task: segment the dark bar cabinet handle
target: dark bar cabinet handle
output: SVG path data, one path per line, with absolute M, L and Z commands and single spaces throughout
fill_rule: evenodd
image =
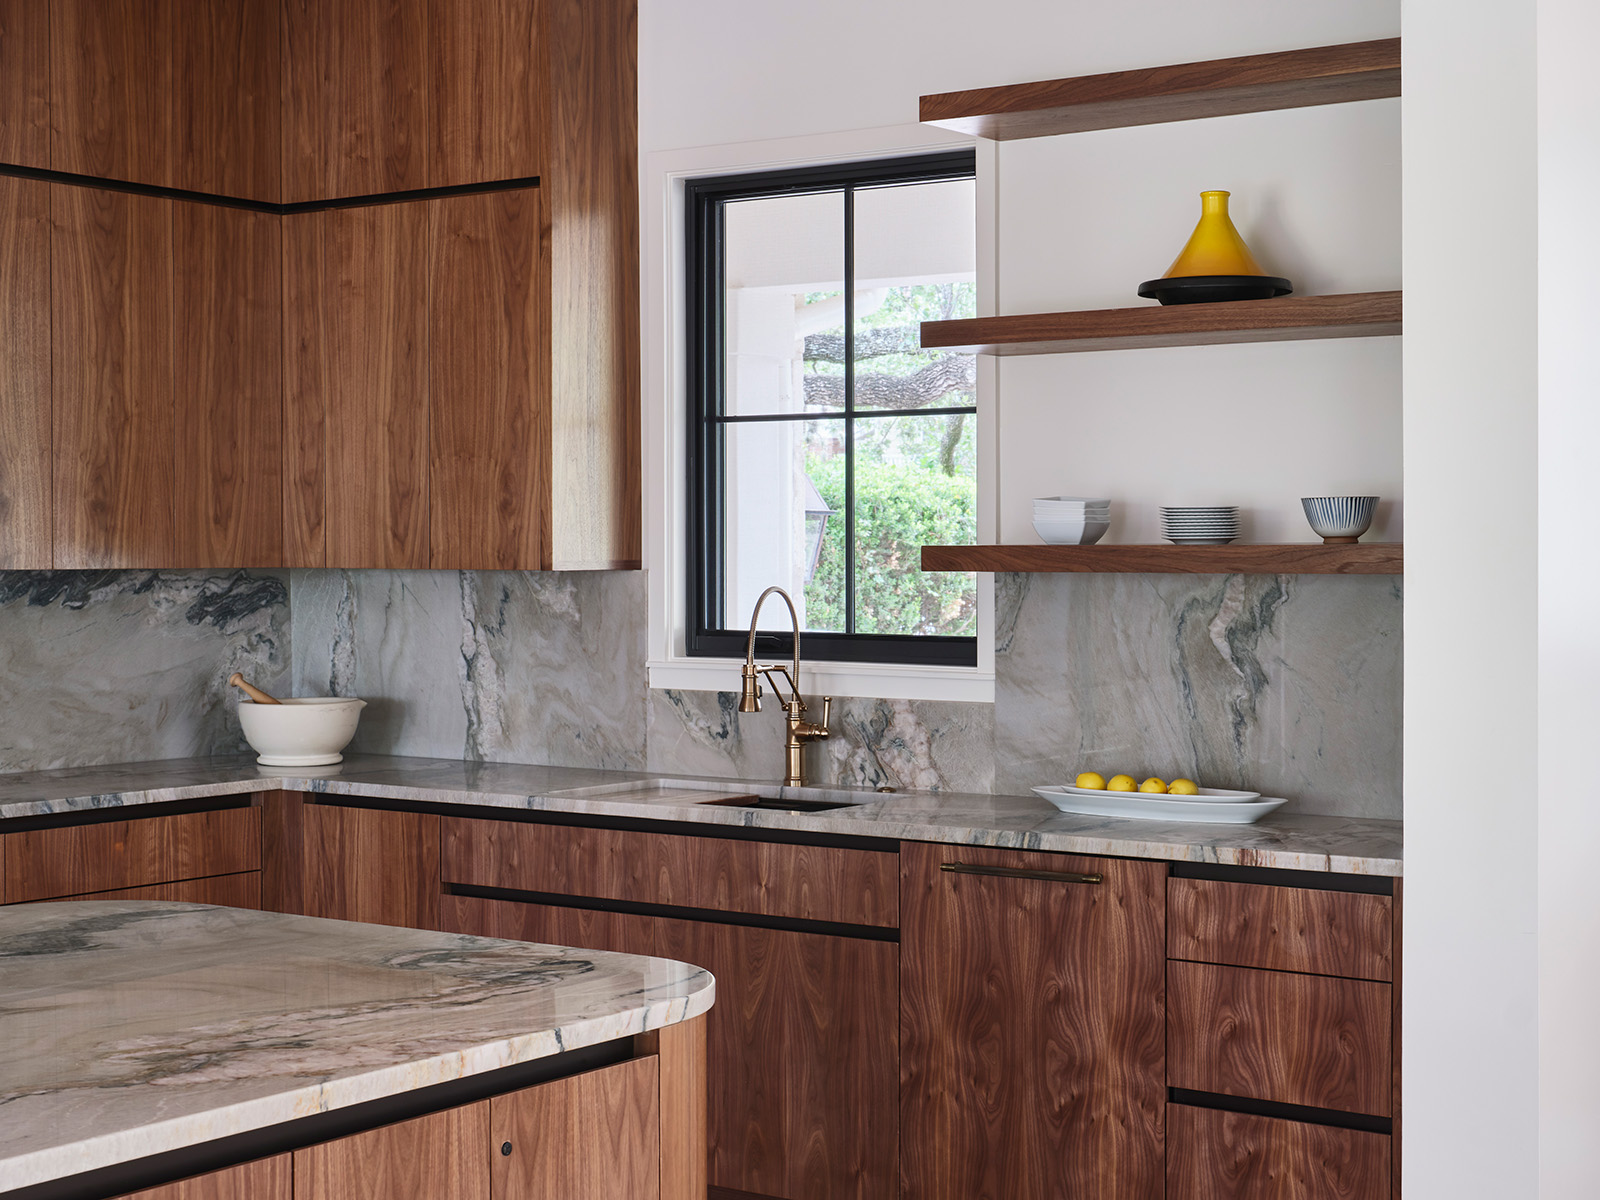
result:
M 1096 885 L 1102 883 L 1104 877 L 1098 873 L 1059 872 L 1046 870 L 975 865 L 958 862 L 945 862 L 940 866 L 941 872 L 982 876 L 989 876 Z

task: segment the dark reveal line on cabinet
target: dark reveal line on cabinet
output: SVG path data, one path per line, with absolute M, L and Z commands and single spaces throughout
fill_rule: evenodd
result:
M 79 187 L 253 211 L 273 215 L 296 215 L 319 211 L 382 205 L 540 187 L 540 177 L 534 176 L 421 189 L 286 203 L 277 203 L 24 166 L 0 163 L 0 175 Z
M 488 1097 L 607 1067 L 635 1057 L 630 1039 L 624 1038 L 309 1116 L 41 1184 L 3 1193 L 5 1200 L 104 1200 L 256 1159 L 290 1151 L 382 1126 L 475 1102 Z
M 436 815 L 648 833 L 671 834 L 681 836 L 861 850 L 878 853 L 899 854 L 899 840 L 868 836 L 821 833 L 633 817 L 613 817 L 590 814 L 384 798 L 373 798 L 322 792 L 304 792 L 308 804 L 424 813 Z
M 446 883 L 443 888 L 446 894 L 479 899 L 519 902 L 545 906 L 702 922 L 720 925 L 734 925 L 825 936 L 898 943 L 901 937 L 897 928 L 689 907 L 608 899 L 478 885 Z
M 0 819 L 0 832 L 11 833 L 65 827 L 91 825 L 148 818 L 252 807 L 262 792 L 254 792 L 134 805 L 118 805 L 45 814 L 36 816 Z
M 1392 1118 L 1364 1114 L 1179 1088 L 1168 1087 L 1169 1103 L 1330 1126 L 1388 1135 L 1392 1132 Z
M 1376 895 L 1393 895 L 1394 877 L 1203 863 L 1173 862 L 1171 873 L 1173 877 L 1253 884 L 1282 887 Z

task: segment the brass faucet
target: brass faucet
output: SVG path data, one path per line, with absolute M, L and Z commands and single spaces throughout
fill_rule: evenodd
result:
M 831 697 L 824 697 L 822 721 L 817 725 L 803 719 L 807 710 L 799 689 L 800 633 L 797 612 L 789 595 L 780 586 L 767 587 L 757 600 L 752 617 L 747 647 L 747 658 L 742 670 L 742 692 L 738 710 L 741 714 L 760 712 L 761 689 L 758 674 L 765 674 L 782 702 L 786 715 L 786 771 L 783 786 L 805 787 L 803 749 L 808 742 L 828 739 L 828 727 L 831 710 Z M 759 614 L 763 603 L 773 592 L 781 597 L 789 610 L 793 627 L 793 674 L 781 664 L 758 666 L 755 662 L 754 650 Z M 783 700 L 783 690 L 772 672 L 777 672 L 787 678 L 793 696 Z

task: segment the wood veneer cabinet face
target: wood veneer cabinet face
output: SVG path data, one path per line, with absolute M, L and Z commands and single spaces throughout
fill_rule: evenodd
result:
M 436 815 L 312 804 L 303 805 L 303 914 L 307 915 L 423 929 L 439 929 L 439 872 L 440 818 Z
M 1174 959 L 1387 981 L 1393 976 L 1393 900 L 1388 896 L 1172 877 L 1168 882 L 1168 954 Z
M 532 0 L 427 0 L 429 27 L 429 187 L 445 187 L 488 181 L 542 176 L 546 115 L 545 47 L 541 16 L 543 5 Z
M 0 570 L 47 570 L 52 566 L 50 240 L 50 190 L 47 183 L 0 177 L 0 354 Z M 0 6 L 0 25 L 16 16 L 17 4 Z M 4 55 L 5 30 L 0 27 L 0 56 Z M 4 78 L 5 63 L 0 60 L 0 79 Z M 4 119 L 3 103 L 0 99 L 0 120 Z
M 179 0 L 50 0 L 51 30 L 51 168 L 58 171 L 159 186 L 172 186 L 173 64 L 171 50 L 177 31 L 188 23 L 178 19 Z
M 273 215 L 211 205 L 182 203 L 174 206 L 174 285 L 176 377 L 183 385 L 174 389 L 175 460 L 172 481 L 175 565 L 270 567 L 283 563 L 282 397 L 281 220 Z
M 52 239 L 51 247 L 55 566 L 61 569 L 151 567 L 171 564 L 174 548 L 170 485 L 174 440 L 172 388 L 172 200 L 78 187 L 51 185 Z
M 123 1196 L 118 1200 L 291 1200 L 291 1155 L 284 1154 Z
M 49 168 L 49 104 L 50 82 L 49 43 L 49 5 L 42 0 L 0 0 L 0 162 L 38 168 Z
M 1391 1140 L 1383 1134 L 1179 1105 L 1168 1106 L 1167 1200 L 1378 1200 L 1389 1191 Z
M 268 202 L 281 200 L 281 0 L 203 0 L 178 6 L 169 47 L 173 84 L 170 176 L 173 186 L 188 190 Z
M 1161 1200 L 1164 1194 L 1164 914 L 1166 864 L 902 843 L 900 1049 L 901 1193 L 924 1200 L 968 1200 L 977 1196 L 1113 1200 Z M 945 873 L 941 864 L 956 861 L 975 867 L 1099 874 L 1099 884 Z
M 490 1101 L 486 1100 L 294 1151 L 294 1200 L 490 1200 Z

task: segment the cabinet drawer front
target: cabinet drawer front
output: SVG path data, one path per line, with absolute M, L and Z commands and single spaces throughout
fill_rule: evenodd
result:
M 897 854 L 872 851 L 450 817 L 444 821 L 443 878 L 448 883 L 884 927 L 897 925 Z
M 1168 1106 L 1167 1200 L 1376 1200 L 1389 1192 L 1391 1139 L 1385 1134 L 1332 1127 L 1174 1104 Z
M 145 886 L 260 869 L 260 811 L 252 806 L 221 810 L 20 832 L 4 835 L 6 903 L 15 903 Z
M 1392 979 L 1392 898 L 1385 896 L 1172 877 L 1168 882 L 1168 957 L 1176 959 L 1387 981 Z
M 1181 962 L 1168 963 L 1168 1083 L 1175 1087 L 1381 1116 L 1391 1113 L 1390 984 Z

